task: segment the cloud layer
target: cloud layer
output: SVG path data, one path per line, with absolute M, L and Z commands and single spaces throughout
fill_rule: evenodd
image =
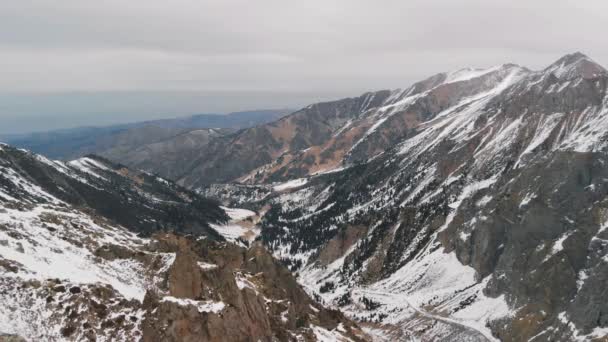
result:
M 511 1 L 461 0 L 386 0 L 382 1 L 342 0 L 322 1 L 246 0 L 107 0 L 94 2 L 78 0 L 19 0 L 0 3 L 0 18 L 3 28 L 0 32 L 0 95 L 11 95 L 86 92 L 218 92 L 259 93 L 314 94 L 310 100 L 332 94 L 352 94 L 374 89 L 404 87 L 414 81 L 438 72 L 469 66 L 488 66 L 509 62 L 539 68 L 566 53 L 578 50 L 583 51 L 602 64 L 608 61 L 608 46 L 605 42 L 605 24 L 608 20 L 608 3 L 604 0 L 571 1 L 561 0 Z M 0 104 L 0 117 L 46 113 L 44 108 L 31 103 L 27 110 Z M 183 112 L 231 109 L 230 103 L 206 102 L 198 108 L 184 107 Z M 83 103 L 83 108 L 45 108 L 50 112 L 90 109 Z M 248 104 L 232 103 L 237 110 Z M 272 95 L 266 105 L 272 107 Z M 181 111 L 177 104 L 172 110 Z

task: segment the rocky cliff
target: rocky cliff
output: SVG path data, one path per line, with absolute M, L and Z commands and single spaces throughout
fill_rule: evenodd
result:
M 608 335 L 607 308 L 602 300 L 606 275 L 606 168 L 608 141 L 608 72 L 584 54 L 576 53 L 565 56 L 543 70 L 535 71 L 509 64 L 487 69 L 467 69 L 437 75 L 401 91 L 393 91 L 362 116 L 358 114 L 332 137 L 348 134 L 355 121 L 373 120 L 333 169 L 272 185 L 207 187 L 203 191 L 222 200 L 248 202 L 249 207 L 265 212 L 260 224 L 262 242 L 295 273 L 310 294 L 319 296 L 323 303 L 343 310 L 351 317 L 369 325 L 378 340 L 465 340 L 542 341 L 603 340 Z

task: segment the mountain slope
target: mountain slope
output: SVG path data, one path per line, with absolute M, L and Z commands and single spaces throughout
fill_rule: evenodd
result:
M 182 172 L 181 170 L 189 164 L 192 159 L 197 157 L 200 150 L 205 148 L 214 140 L 232 132 L 228 129 L 212 129 L 197 129 L 173 135 L 165 139 L 137 144 L 125 144 L 117 143 L 111 148 L 101 151 L 100 155 L 111 160 L 126 164 L 131 168 L 145 170 L 152 170 L 156 173 L 163 175 L 175 172 Z M 128 131 L 125 135 L 129 135 Z
M 314 105 L 291 114 L 274 122 L 250 128 L 214 140 L 198 150 L 198 155 L 194 156 L 187 164 L 177 170 L 169 170 L 161 175 L 175 180 L 179 183 L 188 187 L 193 188 L 213 182 L 225 182 L 235 180 L 246 175 L 254 170 L 263 166 L 270 168 L 277 160 L 288 160 L 292 158 L 291 153 L 298 153 L 309 146 L 322 144 L 331 138 L 332 134 L 351 118 L 361 114 L 370 106 L 375 106 L 384 98 L 390 95 L 388 91 L 372 94 L 366 94 L 360 97 L 334 102 Z
M 206 235 L 219 238 L 216 232 L 209 227 L 209 222 L 225 222 L 228 218 L 222 209 L 214 202 L 203 198 L 183 188 L 152 175 L 130 170 L 125 167 L 94 156 L 89 156 L 66 163 L 48 160 L 44 157 L 3 145 L 0 154 L 0 166 L 2 170 L 0 177 L 0 197 L 9 202 L 27 203 L 32 206 L 51 205 L 66 205 L 85 208 L 138 232 L 148 234 L 158 231 L 176 231 Z
M 292 276 L 259 243 L 247 249 L 228 242 L 213 227 L 222 228 L 238 211 L 219 207 L 217 203 L 155 176 L 131 170 L 98 157 L 90 156 L 67 163 L 59 162 L 5 145 L 0 145 L 0 334 L 20 335 L 30 341 L 215 341 L 256 339 L 261 341 L 286 340 L 316 341 L 330 338 L 335 340 L 364 341 L 368 338 L 357 326 L 337 311 L 325 309 L 308 297 Z
M 311 105 L 274 122 L 243 130 L 200 146 L 198 154 L 190 154 L 191 160 L 172 170 L 164 166 L 149 168 L 190 188 L 197 188 L 207 184 L 237 181 L 247 183 L 255 183 L 277 181 L 324 172 L 365 160 L 381 153 L 398 142 L 413 135 L 420 124 L 428 121 L 444 109 L 471 95 L 489 91 L 500 81 L 519 69 L 523 74 L 526 70 L 512 64 L 486 70 L 464 70 L 454 73 L 442 73 L 415 84 L 407 89 L 390 91 L 386 90 L 364 94 L 359 97 Z
M 532 99 L 516 98 L 529 104 L 536 101 L 528 110 L 545 109 L 560 111 L 567 106 L 569 110 L 592 103 L 596 104 L 602 98 L 589 98 L 598 86 L 587 81 L 574 85 L 571 81 L 599 79 L 606 71 L 581 53 L 565 57 L 541 72 L 534 72 L 516 65 L 508 64 L 488 69 L 465 69 L 450 73 L 438 74 L 403 90 L 383 91 L 365 94 L 359 97 L 312 105 L 289 115 L 276 122 L 248 129 L 223 137 L 201 147 L 197 154 L 189 154 L 192 158 L 181 167 L 172 170 L 166 167 L 159 167 L 163 176 L 173 179 L 190 188 L 195 188 L 212 183 L 233 182 L 257 183 L 277 181 L 307 176 L 364 161 L 382 153 L 399 142 L 414 136 L 434 119 L 443 120 L 439 115 L 447 116 L 446 109 L 458 110 L 458 106 L 462 107 L 485 106 L 492 97 L 523 78 L 530 89 L 516 89 Z M 523 102 L 504 110 L 524 111 Z
M 405 90 L 395 92 L 361 119 L 371 124 L 345 154 L 343 168 L 272 186 L 215 186 L 202 189 L 208 195 L 263 211 L 261 240 L 294 271 L 309 293 L 320 296 L 325 304 L 339 307 L 355 319 L 381 326 L 386 340 L 406 340 L 413 338 L 445 340 L 562 341 L 604 339 L 608 336 L 607 307 L 602 299 L 607 274 L 606 189 L 608 150 L 608 74 L 605 69 L 581 53 L 569 54 L 543 70 L 533 71 L 509 64 L 485 70 L 466 69 L 453 73 L 438 75 Z
M 225 133 L 274 121 L 290 111 L 288 110 L 260 110 L 256 111 L 235 112 L 224 115 L 216 114 L 201 114 L 183 118 L 167 119 L 140 122 L 102 127 L 85 127 L 37 133 L 1 136 L 1 140 L 14 146 L 20 147 L 46 156 L 52 159 L 70 160 L 89 154 L 100 154 L 115 157 L 115 161 L 124 163 L 131 161 L 127 156 L 122 156 L 138 148 L 142 148 L 147 145 L 161 142 L 193 130 L 215 128 Z

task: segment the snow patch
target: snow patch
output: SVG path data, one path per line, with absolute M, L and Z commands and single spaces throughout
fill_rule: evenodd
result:
M 257 214 L 256 213 L 250 210 L 237 208 L 233 208 L 223 207 L 224 206 L 220 207 L 223 209 L 230 218 L 231 220 L 238 221 L 243 220 L 249 217 L 255 216 Z
M 218 302 L 209 300 L 205 301 L 198 301 L 186 298 L 178 298 L 171 296 L 166 296 L 161 299 L 161 302 L 169 302 L 177 304 L 181 306 L 192 306 L 196 307 L 199 313 L 220 313 L 225 307 L 225 305 L 222 301 Z
M 296 179 L 292 180 L 273 186 L 273 190 L 276 191 L 282 191 L 302 186 L 306 184 L 307 184 L 308 180 L 305 178 L 299 178 L 301 179 Z
M 218 265 L 210 263 L 204 262 L 200 262 L 199 260 L 198 265 L 201 269 L 201 270 L 206 271 L 216 269 L 218 268 Z

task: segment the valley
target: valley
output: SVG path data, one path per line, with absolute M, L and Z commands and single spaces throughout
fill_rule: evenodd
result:
M 434 75 L 403 89 L 369 92 L 359 96 L 311 105 L 271 121 L 236 130 L 207 128 L 135 145 L 125 144 L 63 163 L 3 144 L 0 150 L 0 302 L 12 304 L 0 310 L 0 331 L 19 335 L 27 339 L 100 340 L 187 341 L 255 340 L 287 341 L 605 341 L 608 337 L 608 304 L 605 300 L 608 271 L 608 71 L 587 56 L 579 52 L 568 54 L 539 71 L 509 63 L 486 69 L 469 68 Z

